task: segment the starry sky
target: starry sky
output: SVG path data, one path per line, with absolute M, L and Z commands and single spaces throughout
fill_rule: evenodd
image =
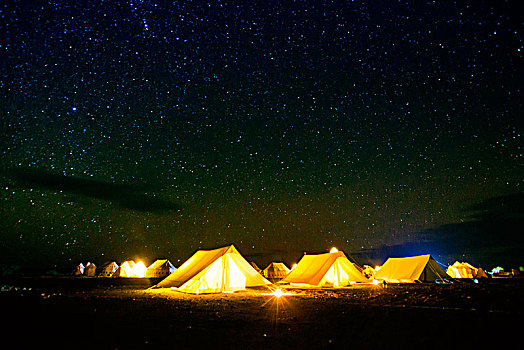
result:
M 431 253 L 442 264 L 467 261 L 486 267 L 522 264 L 524 203 L 522 90 L 523 26 L 519 1 L 177 1 L 7 1 L 0 5 L 1 152 L 0 263 L 57 267 L 92 261 L 169 258 L 177 267 L 195 251 L 234 244 L 245 257 L 262 265 L 272 261 L 296 262 L 304 252 L 327 252 L 333 245 L 351 255 L 358 263 L 381 263 L 388 257 Z

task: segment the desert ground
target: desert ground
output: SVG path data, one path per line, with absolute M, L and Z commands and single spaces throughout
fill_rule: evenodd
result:
M 5 277 L 1 283 L 0 302 L 4 324 L 2 328 L 2 343 L 13 349 L 194 349 L 207 348 L 234 349 L 306 349 L 329 348 L 368 349 L 412 348 L 449 349 L 472 349 L 489 344 L 521 346 L 522 330 L 524 278 L 485 279 L 476 284 L 470 281 L 448 284 L 355 285 L 344 288 L 307 289 L 283 288 L 285 294 L 277 299 L 268 288 L 253 288 L 241 292 L 213 295 L 190 295 L 167 289 L 148 289 L 158 280 L 73 277 L 33 277 Z

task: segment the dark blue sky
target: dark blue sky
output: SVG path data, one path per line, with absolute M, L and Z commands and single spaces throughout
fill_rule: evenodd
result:
M 477 2 L 255 1 L 182 1 L 167 5 L 153 1 L 54 2 L 10 1 L 0 6 L 0 47 L 2 106 L 1 208 L 3 245 L 1 255 L 5 263 L 65 265 L 88 260 L 98 262 L 131 258 L 185 260 L 194 250 L 233 244 L 245 255 L 263 264 L 273 259 L 295 262 L 303 252 L 324 252 L 334 245 L 355 256 L 359 263 L 382 262 L 387 256 L 430 252 L 442 263 L 465 260 L 484 266 L 521 264 L 523 163 L 522 152 L 522 10 L 518 1 Z

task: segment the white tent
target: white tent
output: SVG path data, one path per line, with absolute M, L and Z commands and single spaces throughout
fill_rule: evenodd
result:
M 169 260 L 165 259 L 161 259 L 163 260 L 157 260 L 147 268 L 146 275 L 146 277 L 152 278 L 159 277 L 166 277 L 170 274 L 174 272 L 176 269 Z
M 323 254 L 304 255 L 297 265 L 281 282 L 285 282 L 307 286 L 335 286 L 333 287 L 345 286 L 351 283 L 360 282 L 365 283 L 369 281 L 348 259 L 342 251 L 337 251 Z
M 83 264 L 84 263 L 79 263 L 79 265 L 77 265 L 75 271 L 72 273 L 75 275 L 83 275 L 85 267 Z
M 101 277 L 111 277 L 118 267 L 118 264 L 115 262 L 107 262 L 100 267 L 100 271 L 98 272 L 98 276 Z
M 429 255 L 422 255 L 420 256 L 398 258 L 389 258 L 379 270 L 375 273 L 374 278 L 378 280 L 395 283 L 431 282 L 437 281 L 452 280 L 452 279 L 436 261 Z
M 284 277 L 290 272 L 290 270 L 284 263 L 280 262 L 271 262 L 262 272 L 262 273 L 264 277 L 272 280 L 285 278 Z
M 180 291 L 190 293 L 211 293 L 230 292 L 239 290 L 243 290 L 247 287 L 267 285 L 272 283 L 268 281 L 253 268 L 250 263 L 246 261 L 233 245 L 213 250 L 199 250 L 174 272 L 155 286 L 159 288 L 175 288 Z

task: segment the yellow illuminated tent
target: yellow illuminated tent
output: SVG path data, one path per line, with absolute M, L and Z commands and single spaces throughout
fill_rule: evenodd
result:
M 118 267 L 118 264 L 115 262 L 107 262 L 101 266 L 99 273 L 98 271 L 98 276 L 101 277 L 111 277 Z
M 143 262 L 141 261 L 139 261 L 132 267 L 131 276 L 128 277 L 143 278 L 147 275 L 146 274 L 147 268 Z
M 345 286 L 351 283 L 358 282 L 369 282 L 369 279 L 365 277 L 345 255 L 342 251 L 337 251 L 323 254 L 309 255 L 304 255 L 297 265 L 281 282 L 287 282 L 293 284 L 308 286 L 336 286 Z
M 176 270 L 176 269 L 169 260 L 165 259 L 161 259 L 163 260 L 157 260 L 147 268 L 146 275 L 146 277 L 152 277 L 150 278 L 161 277 L 166 277 L 170 274 Z
M 480 268 L 476 268 L 469 264 L 470 263 L 456 261 L 455 263 L 447 268 L 447 272 L 451 277 L 456 278 L 476 278 L 487 277 L 484 271 Z
M 190 293 L 210 293 L 231 292 L 239 290 L 243 290 L 248 287 L 267 285 L 272 284 L 261 275 L 247 262 L 233 245 L 213 250 L 199 250 L 175 271 L 155 286 L 157 288 L 175 288 L 180 291 Z
M 113 277 L 132 277 L 133 275 L 133 268 L 135 264 L 136 263 L 132 260 L 127 260 L 122 263 L 115 271 L 112 276 Z
M 272 280 L 281 279 L 285 277 L 290 271 L 290 270 L 284 263 L 280 262 L 271 262 L 262 272 L 262 273 L 264 277 Z
M 389 258 L 379 270 L 375 273 L 374 278 L 378 280 L 395 283 L 431 282 L 438 281 L 451 280 L 451 278 L 437 262 L 429 255 L 422 255 L 420 256 L 398 258 Z

